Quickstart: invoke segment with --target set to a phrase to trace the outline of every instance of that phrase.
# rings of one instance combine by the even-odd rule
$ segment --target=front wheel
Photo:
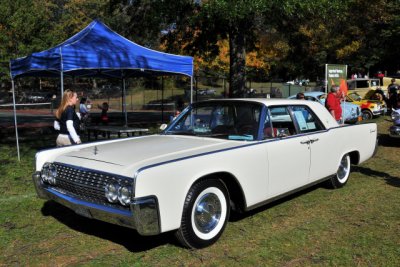
[[[347,182],[350,174],[351,165],[350,158],[351,157],[347,154],[342,157],[342,158],[339,164],[339,166],[336,174],[331,177],[330,182],[331,187],[336,188],[340,188],[344,186]]]
[[[229,217],[230,209],[229,193],[225,185],[222,181],[215,179],[206,179],[195,183],[190,189],[185,200],[181,222],[181,227],[177,230],[176,235],[177,239],[185,246],[191,248],[200,248],[208,246],[217,241],[223,232]]]
[[[368,120],[373,118],[373,114],[370,110],[366,109],[364,110],[362,110],[362,116],[363,120]]]

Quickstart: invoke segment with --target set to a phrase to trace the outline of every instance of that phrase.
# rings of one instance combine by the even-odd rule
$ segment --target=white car
[[[36,153],[36,171],[32,176],[39,197],[56,201],[84,216],[133,228],[143,235],[154,235],[173,230],[184,246],[195,248],[205,247],[217,241],[223,232],[231,211],[245,212],[304,188],[325,181],[335,188],[344,186],[348,181],[351,164],[359,164],[372,157],[376,149],[377,127],[374,123],[367,124],[339,126],[322,104],[309,101],[278,99],[230,99],[199,102],[187,107],[161,134],[103,141],[46,150]]]

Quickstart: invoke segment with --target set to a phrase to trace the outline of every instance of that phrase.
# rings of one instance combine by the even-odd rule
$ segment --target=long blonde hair
[[[56,111],[55,115],[57,119],[60,119],[62,114],[64,111],[69,105],[69,100],[73,97],[76,92],[70,89],[68,89],[64,91],[62,99],[60,105]]]

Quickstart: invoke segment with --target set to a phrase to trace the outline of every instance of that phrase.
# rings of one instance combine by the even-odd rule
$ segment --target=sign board
[[[326,63],[325,76],[325,81],[326,79],[325,87],[325,92],[328,92],[328,88],[329,88],[334,85],[339,86],[341,82],[342,79],[345,80],[347,79],[347,65],[327,64]]]

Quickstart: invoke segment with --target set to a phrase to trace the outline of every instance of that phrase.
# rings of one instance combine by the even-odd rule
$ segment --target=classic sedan
[[[155,235],[163,232],[174,231],[178,240],[186,247],[199,248],[211,245],[219,239],[228,221],[231,210],[245,212],[315,184],[325,182],[336,188],[344,186],[349,179],[351,164],[359,164],[372,157],[376,149],[377,125],[373,123],[368,124],[339,126],[322,104],[309,101],[278,99],[230,99],[199,102],[186,108],[161,134],[102,141],[40,151],[36,155],[36,170],[32,177],[39,197],[55,201],[73,210],[80,215],[136,229],[141,235]]]
[[[359,105],[354,104],[347,101],[345,102],[341,102],[341,105],[343,112],[344,123],[355,123],[361,120],[362,119],[361,114],[361,110],[359,106]],[[305,92],[303,93],[305,97],[306,100],[315,101],[320,103],[323,105],[325,105],[326,98],[327,94],[323,92],[313,91],[311,92]],[[296,95],[293,95],[288,98],[291,99],[296,99]]]

